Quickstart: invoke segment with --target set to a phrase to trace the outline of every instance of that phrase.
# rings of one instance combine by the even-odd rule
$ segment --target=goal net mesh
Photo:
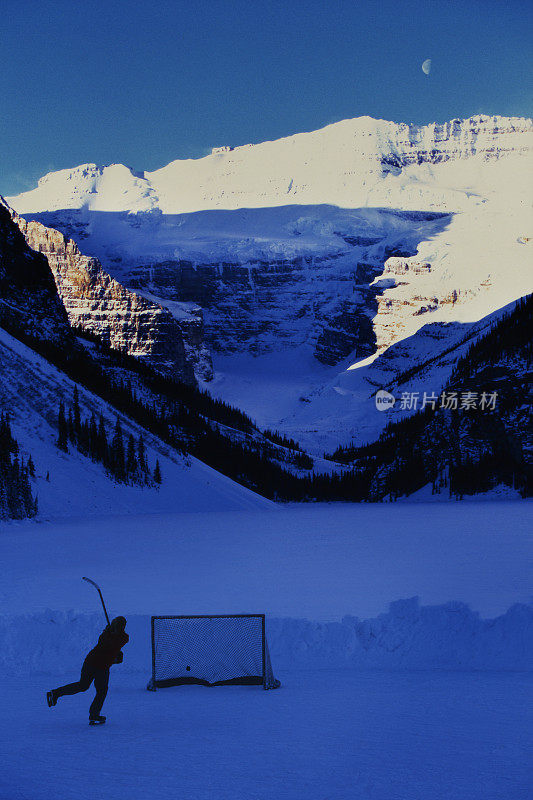
[[[182,684],[197,683],[205,685],[246,684],[262,685],[266,689],[277,688],[280,684],[273,675],[265,634],[264,615],[236,615],[238,616],[152,617],[152,677],[147,688],[153,689]]]

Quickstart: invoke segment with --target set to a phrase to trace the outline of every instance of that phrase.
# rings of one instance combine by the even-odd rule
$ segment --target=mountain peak
[[[392,122],[364,116],[333,123],[319,130],[252,145],[217,147],[212,154],[200,159],[177,160],[154,172],[136,172],[120,163],[101,166],[91,163],[50,173],[41,178],[36,188],[7,200],[21,213],[87,208],[94,211],[143,212],[159,209],[171,214],[203,210],[327,203],[352,208],[370,204],[370,196],[386,175],[399,177],[403,170],[414,165],[462,162],[475,157],[493,161],[510,154],[522,154],[531,149],[532,121],[527,118],[480,115],[425,125]],[[398,203],[391,184],[378,204]],[[414,207],[423,208],[423,198],[418,198]],[[407,198],[403,190],[402,203]]]

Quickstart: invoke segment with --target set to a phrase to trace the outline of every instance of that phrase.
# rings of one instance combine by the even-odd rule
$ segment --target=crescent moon
[[[422,64],[421,68],[423,72],[427,75],[429,75],[431,69],[431,65],[432,63],[431,59],[426,59]]]

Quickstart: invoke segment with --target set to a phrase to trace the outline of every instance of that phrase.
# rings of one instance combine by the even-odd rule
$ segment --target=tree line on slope
[[[488,491],[501,484],[515,489],[525,498],[533,493],[531,453],[531,366],[533,351],[530,336],[533,319],[533,294],[517,302],[513,310],[500,319],[489,332],[475,342],[457,363],[445,389],[497,392],[497,406],[494,410],[442,409],[429,407],[403,420],[389,424],[377,441],[362,447],[350,446],[339,448],[329,457],[366,473],[374,471],[374,475],[368,488],[368,499],[384,497],[391,499],[410,494],[430,483],[434,495],[446,490],[451,497],[459,499],[465,496]]]
[[[236,481],[270,498],[283,500],[310,499],[309,489],[311,478],[301,479],[290,470],[283,467],[280,462],[301,459],[303,470],[313,462],[307,454],[295,452],[289,457],[280,450],[274,459],[271,449],[274,445],[269,441],[262,442],[249,434],[259,432],[252,420],[239,410],[212,398],[205,392],[162,375],[133,357],[110,348],[100,341],[99,350],[103,360],[96,358],[81,347],[74,352],[33,336],[24,330],[4,328],[37,352],[76,382],[92,391],[119,411],[128,416],[181,453],[189,453]],[[145,399],[131,387],[133,376],[155,397],[152,402]],[[244,437],[235,441],[226,433],[221,433],[220,424],[244,433]]]
[[[97,356],[93,355],[80,345],[59,346],[52,341],[40,338],[12,321],[4,319],[1,326],[9,333],[36,352],[77,383],[93,392],[119,411],[129,416],[146,429],[180,452],[188,452],[234,480],[272,499],[287,500],[302,500],[314,498],[313,477],[300,478],[281,464],[293,462],[303,469],[313,464],[308,454],[295,452],[289,456],[281,449],[274,452],[275,445],[266,439],[261,443],[259,430],[247,415],[193,387],[167,377],[133,357],[110,348],[99,340]],[[132,388],[133,377],[155,398],[152,402],[143,399]],[[232,428],[244,435],[233,441],[230,435]],[[229,430],[221,432],[221,426],[226,426]],[[95,339],[84,334],[83,338]]]
[[[293,439],[288,437],[276,430],[265,429],[263,431],[263,435],[272,442],[290,450],[301,452],[301,448],[298,442]]]
[[[104,418],[101,413],[97,424],[94,413],[88,418],[82,420],[77,386],[75,384],[72,403],[67,416],[63,400],[60,401],[57,421],[58,431],[57,446],[66,453],[70,442],[79,452],[96,462],[103,464],[108,474],[118,482],[143,486],[153,486],[162,484],[161,470],[158,459],[152,474],[148,464],[145,445],[141,434],[136,440],[130,432],[125,446],[120,420],[117,416],[112,436],[109,441]]]
[[[171,385],[174,398],[193,408],[199,413],[204,415],[229,427],[248,433],[257,429],[256,424],[246,413],[224,401],[214,398],[206,391],[200,389],[196,386],[173,379],[159,372],[143,360],[129,354],[124,348],[112,348],[95,333],[76,326],[72,328],[75,335],[94,344],[96,353],[102,358],[110,361],[113,365],[121,367],[125,370],[139,376],[146,385],[156,394],[165,394]]]
[[[22,457],[19,446],[12,433],[10,419],[7,413],[1,412],[0,417],[0,519],[21,519],[35,516],[38,508],[37,497],[33,495],[30,478],[35,477],[35,470],[31,454],[25,463]]]
[[[298,475],[283,466],[283,453],[273,454],[257,436],[257,428],[245,414],[211,398],[197,389],[166,378],[138,360],[100,345],[100,354],[108,364],[103,364],[84,350],[73,355],[49,343],[33,339],[26,332],[15,334],[64,372],[178,450],[188,452],[238,482],[272,499],[285,500],[324,500],[375,501],[408,495],[429,483],[435,492],[446,490],[454,497],[486,490],[500,483],[515,487],[524,495],[531,494],[531,470],[513,426],[520,425],[525,380],[511,367],[494,375],[496,356],[501,352],[503,360],[514,357],[530,363],[531,350],[528,328],[531,322],[531,297],[519,303],[511,314],[504,318],[459,362],[450,382],[457,381],[455,388],[470,388],[469,381],[479,382],[481,372],[486,389],[495,380],[501,392],[496,412],[443,411],[427,409],[399,422],[390,424],[377,441],[363,448],[339,448],[331,458],[346,465],[336,473]],[[142,399],[132,388],[132,375],[148,390],[154,400]],[[233,438],[220,430],[218,422],[240,431],[244,436]]]

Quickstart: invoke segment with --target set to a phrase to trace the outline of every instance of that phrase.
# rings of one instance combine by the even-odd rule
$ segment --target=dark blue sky
[[[317,128],[334,121],[366,114],[396,121],[430,122],[480,113],[529,116],[533,113],[532,56],[533,4],[519,0],[282,0],[180,0],[150,3],[119,0],[90,0],[78,3],[71,0],[2,0],[0,91],[0,194],[11,194],[30,188],[43,173],[85,162],[123,162],[139,170],[159,168],[174,159],[203,156],[213,145],[252,143]],[[428,57],[434,62],[429,78],[421,71],[421,62]]]

